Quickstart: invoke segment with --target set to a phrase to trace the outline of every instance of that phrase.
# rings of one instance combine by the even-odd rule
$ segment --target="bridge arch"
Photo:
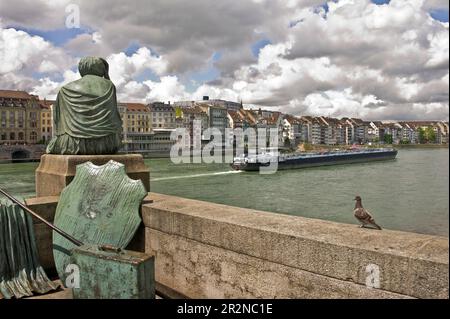
[[[16,162],[21,162],[23,161],[31,158],[31,154],[30,151],[23,149],[16,149],[11,152],[11,159],[13,163]]]

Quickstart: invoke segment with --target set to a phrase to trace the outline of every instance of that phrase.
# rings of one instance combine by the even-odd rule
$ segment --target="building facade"
[[[152,129],[174,129],[177,127],[176,118],[175,108],[171,104],[167,104],[160,102],[155,102],[146,106],[149,108],[151,117]]]
[[[38,97],[23,91],[0,90],[0,144],[5,144],[9,145],[14,144],[36,144],[41,141],[41,109]]]
[[[284,118],[284,125],[283,136],[285,143],[289,141],[290,147],[295,147],[300,143],[302,142],[302,127],[303,123],[300,118],[295,117],[290,115],[285,115]]]
[[[224,107],[220,106],[216,106],[208,104],[200,104],[199,106],[202,110],[202,111],[206,113],[208,117],[208,127],[218,129],[222,135],[224,142],[225,136],[225,130],[228,126],[228,116],[227,109]]]
[[[53,136],[53,106],[55,102],[56,101],[48,100],[40,100],[39,102],[41,110],[40,116],[41,126],[41,139],[44,144],[48,144],[52,138]]]
[[[118,103],[119,112],[122,120],[123,131],[127,133],[150,133],[152,129],[151,122],[151,114],[149,109],[146,105],[138,103]]]
[[[118,103],[119,114],[120,114],[122,121],[122,150],[126,152],[130,152],[134,153],[139,152],[144,152],[149,149],[149,141],[151,138],[152,129],[151,122],[151,117],[149,108],[145,105],[140,103]]]

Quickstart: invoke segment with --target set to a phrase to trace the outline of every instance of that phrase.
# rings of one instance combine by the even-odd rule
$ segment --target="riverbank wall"
[[[0,163],[22,162],[39,161],[40,157],[45,153],[45,145],[35,144],[37,145],[22,145],[16,144],[18,145],[0,145]]]
[[[143,250],[156,255],[155,264],[157,286],[180,296],[191,298],[448,298],[448,266],[449,249],[448,238],[436,236],[386,230],[359,229],[357,224],[345,224],[234,207],[165,195],[150,193],[148,198],[154,202],[142,205],[143,226],[129,246],[136,250]],[[49,270],[54,266],[51,251],[51,231],[36,221],[35,227],[42,265]],[[28,205],[49,220],[53,219],[58,196],[26,200]]]

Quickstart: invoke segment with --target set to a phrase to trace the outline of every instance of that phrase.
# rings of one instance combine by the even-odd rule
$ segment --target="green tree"
[[[426,135],[427,137],[428,143],[435,143],[436,141],[436,134],[433,128],[431,127],[427,127],[426,131]]]
[[[289,138],[290,137],[285,137],[284,141],[284,145],[285,147],[289,147],[291,146],[291,142]]]
[[[424,144],[426,141],[425,130],[423,128],[419,128],[419,142],[420,144]]]
[[[384,142],[387,144],[391,144],[393,143],[393,139],[392,134],[385,134],[384,137]]]
[[[435,143],[436,141],[436,134],[433,128],[432,127],[428,127],[426,128],[420,128],[419,131],[419,141],[421,144],[430,143]]]

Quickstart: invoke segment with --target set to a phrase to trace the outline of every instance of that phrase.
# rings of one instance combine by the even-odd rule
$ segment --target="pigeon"
[[[360,196],[356,196],[354,200],[356,201],[354,212],[354,215],[362,225],[359,227],[364,227],[367,225],[371,225],[375,227],[376,229],[381,230],[382,228],[377,224],[376,223],[373,217],[370,213],[370,212],[365,209],[362,205],[362,200]]]

